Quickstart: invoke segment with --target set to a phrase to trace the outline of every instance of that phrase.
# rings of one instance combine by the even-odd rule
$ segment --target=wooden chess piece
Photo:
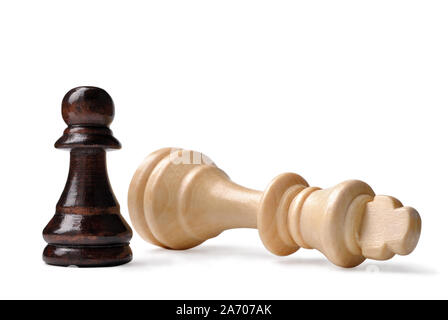
[[[62,116],[68,126],[65,130],[63,135],[55,144],[55,148],[70,149],[70,168],[65,188],[56,207],[56,213],[43,231],[44,240],[48,243],[43,253],[43,260],[50,265],[88,267],[111,266],[123,264],[132,260],[132,253],[129,243],[132,236],[132,230],[120,214],[120,208],[110,185],[106,165],[106,149],[121,149],[119,141],[113,137],[112,132],[109,127],[114,117],[114,104],[108,93],[102,89],[94,87],[79,87],[71,90],[66,94],[62,102]]]
[[[182,150],[162,149],[149,155],[137,170],[130,185],[128,196],[128,205],[132,224],[143,239],[156,245],[172,249],[189,249],[231,228],[257,228],[262,241],[266,248],[276,255],[285,256],[297,251],[300,247],[319,250],[333,263],[342,267],[355,267],[367,259],[386,260],[392,258],[395,254],[406,255],[412,252],[418,243],[421,227],[420,216],[415,209],[403,206],[397,199],[387,196],[377,196],[366,183],[356,180],[346,181],[328,189],[312,187],[299,175],[288,173],[277,176],[268,186],[264,192],[248,189],[233,183],[226,174],[207,158],[199,153]]]

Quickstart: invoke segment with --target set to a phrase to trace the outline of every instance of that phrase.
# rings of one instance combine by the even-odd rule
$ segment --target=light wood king
[[[299,175],[291,173],[282,174],[273,179],[264,192],[249,189],[233,183],[226,174],[206,157],[196,152],[169,148],[159,150],[149,155],[137,170],[130,185],[128,196],[128,204],[132,224],[140,236],[150,243],[170,249],[186,249],[194,247],[228,229],[237,228],[257,228],[262,242],[269,251],[280,256],[290,255],[300,248],[317,249],[336,265],[343,267],[355,267],[366,259],[385,260],[392,258],[395,254],[404,255],[411,253],[416,246],[420,236],[421,220],[417,211],[410,207],[405,207],[395,198],[388,196],[376,196],[370,186],[363,182],[355,180],[346,181],[326,190],[311,186]]]

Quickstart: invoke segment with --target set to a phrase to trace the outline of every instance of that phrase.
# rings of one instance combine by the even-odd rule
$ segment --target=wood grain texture
[[[113,193],[108,176],[106,164],[106,149],[118,149],[122,146],[113,136],[111,131],[108,127],[114,117],[114,104],[107,92],[99,88],[91,87],[78,87],[69,91],[64,98],[62,104],[62,112],[63,118],[68,125],[62,137],[56,142],[55,148],[70,149],[70,167],[66,185],[56,206],[56,213],[44,229],[43,234],[45,240],[48,244],[43,253],[43,259],[48,264],[64,266],[74,265],[84,267],[112,266],[129,262],[132,258],[132,252],[129,245],[132,234],[132,230],[121,215],[119,204]]]
[[[136,171],[130,185],[128,195],[128,205],[132,223],[139,234],[147,241],[159,246],[172,249],[187,249],[196,246],[228,229],[237,228],[257,228],[264,246],[274,254],[282,256],[291,254],[300,248],[317,249],[336,265],[343,267],[355,267],[368,258],[382,260],[390,259],[396,254],[405,255],[411,253],[418,243],[421,227],[421,219],[416,210],[409,207],[403,207],[399,201],[390,196],[377,196],[366,183],[356,180],[346,181],[326,190],[311,186],[299,175],[291,173],[282,174],[273,179],[264,192],[245,188],[232,182],[227,175],[205,156],[193,151],[165,148],[150,154]]]

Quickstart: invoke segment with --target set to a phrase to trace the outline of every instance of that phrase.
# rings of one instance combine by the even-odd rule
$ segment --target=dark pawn
[[[120,208],[110,185],[106,165],[106,149],[120,149],[121,145],[113,136],[109,127],[114,117],[114,104],[108,93],[102,89],[94,87],[79,87],[71,90],[66,94],[62,102],[62,116],[68,126],[65,130],[63,135],[55,144],[56,149],[70,149],[70,168],[65,188],[56,207],[56,213],[43,232],[44,239],[48,244],[43,253],[43,260],[50,265],[88,267],[111,266],[123,264],[132,260],[132,252],[129,245],[132,234],[132,230],[120,214]]]

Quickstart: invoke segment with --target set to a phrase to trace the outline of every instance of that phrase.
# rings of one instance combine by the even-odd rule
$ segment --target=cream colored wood
[[[329,189],[311,188],[301,176],[291,173],[285,173],[273,179],[264,192],[248,189],[233,183],[225,173],[206,157],[199,153],[180,149],[162,149],[148,156],[137,170],[129,188],[128,203],[132,223],[135,229],[146,241],[169,249],[186,249],[196,246],[228,229],[237,228],[258,228],[261,240],[267,249],[277,255],[289,255],[301,248],[320,250],[333,264],[344,267],[356,267],[367,258],[379,260],[391,259],[394,254],[405,255],[411,253],[418,243],[421,227],[420,216],[414,208],[405,207],[393,197],[376,195],[366,183],[356,180],[345,181]]]
[[[419,239],[421,224],[418,212],[414,209],[410,207],[405,207],[395,198],[383,196],[378,196],[372,201],[367,204],[366,212],[362,223],[359,240],[363,255],[368,258],[380,260],[384,260],[390,258],[395,254],[405,255],[412,251],[415,247]]]
[[[171,152],[171,148],[165,148],[150,154],[142,163],[136,171],[131,182],[128,194],[128,205],[131,222],[134,228],[143,239],[156,245],[164,247],[164,245],[157,240],[152,233],[146,221],[144,213],[143,202],[144,190],[149,176],[158,162]]]

